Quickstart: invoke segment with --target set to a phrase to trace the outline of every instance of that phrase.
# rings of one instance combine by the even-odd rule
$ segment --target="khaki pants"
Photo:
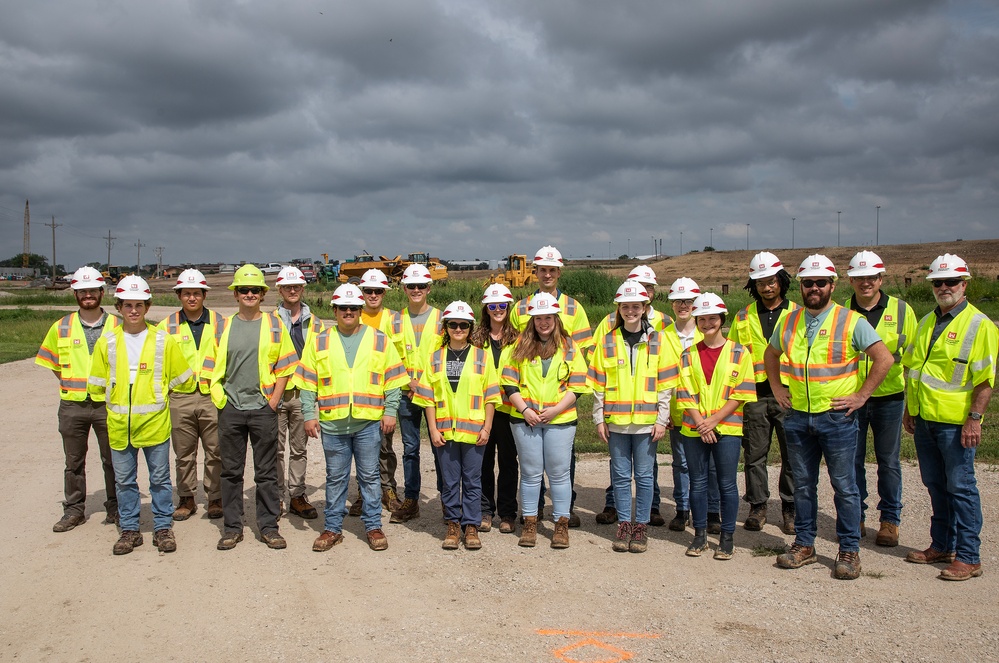
[[[204,453],[204,490],[208,501],[221,500],[220,474],[221,470],[218,437],[218,412],[209,395],[196,392],[191,394],[173,393],[170,398],[170,408],[173,447],[176,457],[176,483],[178,497],[194,497],[198,487],[197,463],[198,442],[200,438]]]
[[[305,432],[300,398],[297,390],[287,390],[278,409],[278,425],[277,466],[279,495],[284,499],[286,485],[291,498],[302,497],[306,493],[305,478],[307,466],[307,447],[308,437]],[[288,454],[287,464],[285,458],[286,450]]]
[[[388,435],[382,434],[379,461],[381,485],[383,492],[388,489],[397,490],[397,485],[395,476],[398,463],[398,459],[396,453],[393,448],[393,433]]]
[[[64,481],[64,513],[85,516],[86,478],[85,465],[91,428],[97,439],[105,483],[106,498],[104,505],[107,512],[112,513],[117,511],[116,485],[106,422],[107,414],[105,403],[87,400],[82,402],[62,400],[58,410],[59,431],[62,438],[65,458]]]

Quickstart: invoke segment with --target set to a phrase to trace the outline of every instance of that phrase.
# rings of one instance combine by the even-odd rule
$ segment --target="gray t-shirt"
[[[230,327],[226,360],[226,372],[223,385],[228,400],[236,409],[245,411],[261,409],[269,403],[261,391],[260,384],[258,352],[262,317],[252,321],[245,321],[236,316],[230,322]]]
[[[855,327],[851,342],[854,349],[861,352],[875,343],[882,340],[875,330],[865,318],[861,318]],[[805,310],[806,336],[810,347],[816,334],[829,314],[833,307],[831,306],[816,316]],[[777,350],[781,349],[780,327],[774,330],[769,343]]]
[[[82,327],[88,347],[89,353],[92,355],[97,341],[104,332],[104,326],[107,320],[108,316],[107,312],[103,312],[101,317],[97,323],[90,325],[82,320],[82,318],[78,318]]]

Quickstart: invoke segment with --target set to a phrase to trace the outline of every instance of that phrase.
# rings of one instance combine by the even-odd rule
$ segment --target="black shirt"
[[[789,300],[784,299],[773,309],[768,309],[761,301],[757,301],[756,306],[756,312],[763,334],[765,340],[770,339],[782,312],[787,310],[789,306]],[[756,390],[758,398],[770,396],[773,394],[769,380],[765,379],[756,383]]]
[[[888,302],[888,296],[882,291],[878,300],[870,310],[863,309],[857,302],[856,295],[851,296],[849,308],[864,315],[872,327],[876,328],[882,318]]]
[[[187,318],[185,311],[181,310],[181,318],[186,321],[188,325],[197,347],[200,348],[201,339],[203,334],[204,326],[210,319],[208,308],[203,308],[202,313],[197,320],[191,320]]]

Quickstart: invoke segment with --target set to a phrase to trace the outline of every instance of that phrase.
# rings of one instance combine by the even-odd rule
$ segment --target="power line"
[[[52,283],[55,284],[56,276],[56,238],[55,229],[64,224],[56,224],[54,215],[53,215],[51,224],[43,224],[52,228],[52,233]]]

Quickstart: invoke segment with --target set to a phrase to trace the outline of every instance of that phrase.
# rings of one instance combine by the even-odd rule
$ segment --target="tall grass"
[[[24,308],[0,310],[0,363],[5,363],[33,357],[37,352],[46,333],[53,323],[60,317],[58,313],[47,311],[37,311]]]

